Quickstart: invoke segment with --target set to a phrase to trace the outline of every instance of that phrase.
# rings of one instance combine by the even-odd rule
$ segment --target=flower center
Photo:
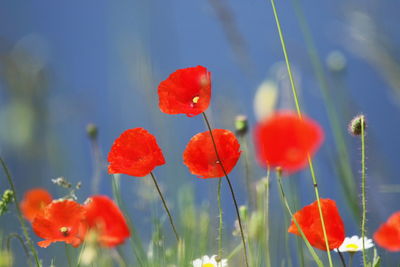
[[[66,227],[62,227],[59,229],[63,236],[66,237],[69,235],[69,229]]]
[[[359,247],[355,244],[348,244],[347,243],[346,248],[353,250],[358,250]]]
[[[198,103],[200,97],[199,96],[195,96],[192,100],[193,103],[196,104]]]
[[[211,263],[206,263],[201,265],[203,266],[201,267],[214,267],[215,265]]]

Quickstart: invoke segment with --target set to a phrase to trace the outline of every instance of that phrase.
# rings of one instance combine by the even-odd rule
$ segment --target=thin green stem
[[[355,253],[350,253],[349,265],[348,263],[349,267],[351,267],[353,266],[353,258]]]
[[[65,248],[65,252],[68,264],[69,267],[72,267],[72,264],[70,254],[69,248],[67,244],[66,243],[64,244]]]
[[[205,122],[210,134],[217,159],[228,183],[229,188],[231,193],[235,208],[238,220],[243,246],[245,259],[246,267],[249,267],[246,243],[243,228],[241,219],[237,202],[234,192],[233,187],[227,173],[222,161],[221,161],[213,135],[211,126],[205,113],[203,112],[202,114]]]
[[[218,255],[221,259],[222,257],[222,240],[223,222],[222,214],[221,195],[221,188],[222,180],[220,177],[218,181],[217,198],[219,213],[219,219],[218,238]]]
[[[292,91],[297,112],[299,118],[302,118],[301,110],[293,77],[287,51],[285,42],[281,28],[280,22],[275,5],[275,1],[271,0],[271,3],[279,35],[284,56],[291,85]],[[313,183],[313,185],[317,202],[324,237],[327,251],[327,254],[329,262],[329,267],[333,267],[333,265],[331,257],[329,244],[326,231],[325,224],[320,201],[318,186],[317,181],[314,170],[312,160],[308,154],[308,161]]]
[[[7,166],[2,158],[3,157],[0,157],[0,161],[3,169],[5,173],[10,186],[12,191],[13,191],[16,209],[17,211],[17,216],[22,228],[25,239],[34,257],[36,265],[39,267],[41,266],[38,256],[38,254],[29,235],[22,213],[19,206],[19,201],[11,175]]]
[[[301,5],[300,0],[291,0],[294,4],[294,10],[298,19],[300,28],[303,34],[308,52],[320,89],[330,125],[333,131],[333,136],[336,150],[336,153],[341,173],[340,177],[344,191],[344,194],[350,207],[352,208],[355,218],[359,218],[360,212],[359,207],[357,204],[357,196],[351,192],[356,191],[355,179],[351,168],[347,146],[343,131],[342,131],[340,123],[340,115],[335,108],[335,104],[332,100],[330,92],[332,91],[329,85],[320,57],[316,48],[315,43]]]
[[[365,161],[366,163],[365,154],[365,120],[364,116],[360,116],[361,132],[361,165],[362,171],[361,169],[362,177],[362,221],[361,226],[362,244],[362,248],[363,262],[364,266],[367,266],[367,257],[365,247],[365,237],[366,229],[365,231],[366,217],[366,188],[365,190],[366,184],[366,172]]]
[[[29,255],[29,253],[28,249],[25,244],[23,239],[19,234],[15,233],[10,233],[7,237],[7,250],[10,251],[11,251],[11,240],[14,238],[16,238],[20,243],[23,248],[24,251],[27,258],[28,264],[31,267],[32,265]]]
[[[164,207],[168,215],[170,224],[171,224],[173,230],[177,241],[179,241],[179,236],[177,231],[171,214],[169,210],[166,202],[160,189],[156,179],[153,173],[154,172],[150,172],[150,174],[157,190],[160,197],[162,201]]]
[[[254,195],[252,191],[252,184],[251,173],[249,157],[249,152],[248,145],[246,137],[246,135],[242,135],[244,136],[239,136],[239,138],[242,148],[242,157],[244,158],[243,163],[246,181],[247,197],[248,195],[249,205],[250,210],[255,204],[255,199]]]
[[[266,256],[266,267],[270,267],[271,265],[270,252],[270,248],[269,241],[270,237],[269,218],[269,212],[270,192],[270,168],[268,165],[267,169],[267,173],[266,180],[267,178],[266,186],[265,191],[266,189],[265,199],[264,204],[265,202],[265,208],[264,217],[266,232],[265,236]]]
[[[322,262],[309,242],[307,238],[301,228],[297,220],[293,215],[293,213],[290,207],[283,188],[282,181],[281,183],[282,178],[282,174],[280,170],[277,170],[277,178],[280,190],[280,193],[283,201],[292,219],[296,226],[299,233],[306,245],[315,262],[316,262],[319,267],[324,267],[323,263]]]

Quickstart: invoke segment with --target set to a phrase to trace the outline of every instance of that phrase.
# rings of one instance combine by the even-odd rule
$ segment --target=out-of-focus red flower
[[[162,112],[169,114],[185,114],[189,117],[195,116],[205,111],[209,106],[211,94],[211,74],[204,66],[198,66],[178,70],[173,73],[165,80],[160,83],[158,88],[159,102],[159,106]]]
[[[383,223],[374,234],[373,238],[378,245],[386,249],[386,250],[395,252],[396,251],[400,251],[400,211],[398,211],[390,216],[387,222]]]
[[[126,221],[122,213],[112,200],[106,196],[96,195],[91,197],[87,200],[85,205],[88,227],[97,231],[98,237],[99,242],[104,246],[109,247],[113,247],[122,244],[126,239],[130,237],[130,232]]]
[[[286,111],[276,113],[260,123],[255,127],[255,141],[259,160],[263,166],[280,167],[287,173],[292,173],[301,169],[307,164],[308,159],[308,155],[312,156],[318,149],[323,142],[324,136],[322,128],[314,121],[304,116],[301,120],[296,113]]]
[[[127,130],[120,135],[120,137],[115,140],[108,155],[108,163],[109,161],[108,172],[111,174],[120,173],[140,177],[148,175],[155,167],[165,164],[165,160],[161,150],[157,143],[156,138],[146,130],[142,128],[136,128]]]
[[[294,217],[301,228],[304,234],[311,245],[319,249],[326,251],[326,247],[317,201],[294,213]],[[345,231],[344,224],[337,208],[335,201],[328,199],[320,199],[320,202],[325,224],[326,233],[328,238],[328,242],[330,250],[340,247],[345,238]],[[289,232],[300,236],[300,234],[293,220],[287,232]]]
[[[212,178],[223,177],[224,173],[218,161],[212,141],[209,131],[200,133],[192,137],[185,150],[183,156],[184,163],[189,169],[191,173],[201,178]],[[234,134],[228,130],[220,129],[215,129],[212,131],[217,149],[219,155],[227,174],[234,168],[240,156],[240,145]]]
[[[20,204],[20,208],[23,215],[28,221],[32,222],[37,214],[41,212],[48,204],[52,202],[52,197],[50,193],[46,190],[42,188],[35,188],[26,192],[23,199]]]
[[[38,242],[39,247],[47,247],[54,242],[65,242],[75,247],[80,245],[86,233],[85,210],[81,204],[71,200],[55,200],[44,208],[43,212],[39,213],[35,218],[32,224],[33,229],[36,235],[46,240]]]

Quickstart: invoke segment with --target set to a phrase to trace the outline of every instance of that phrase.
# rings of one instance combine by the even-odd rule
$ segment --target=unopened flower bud
[[[354,117],[349,124],[348,129],[351,134],[355,136],[360,136],[362,133],[362,126],[364,130],[364,134],[365,136],[366,123],[364,115],[359,115],[355,117]]]
[[[240,136],[242,136],[246,134],[248,130],[248,121],[246,116],[242,115],[238,115],[235,120],[235,126],[236,134]]]
[[[95,140],[97,138],[98,134],[98,129],[96,125],[92,123],[89,123],[86,128],[86,131],[88,136],[91,140]]]

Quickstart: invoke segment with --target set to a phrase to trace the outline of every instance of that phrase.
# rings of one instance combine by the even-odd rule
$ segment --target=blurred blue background
[[[94,191],[92,180],[95,171],[91,144],[86,134],[86,124],[95,123],[99,129],[99,146],[105,158],[113,140],[127,128],[144,127],[156,136],[168,163],[155,171],[173,210],[182,184],[194,188],[197,203],[210,202],[210,212],[216,212],[215,190],[217,179],[201,180],[190,174],[182,162],[182,153],[191,136],[206,129],[200,117],[188,118],[182,115],[172,116],[161,113],[158,108],[157,85],[175,70],[189,66],[204,65],[212,72],[213,94],[209,113],[214,127],[234,130],[234,119],[239,113],[248,116],[251,128],[256,121],[253,109],[253,100],[258,87],[265,80],[276,81],[278,93],[277,108],[293,108],[280,44],[271,7],[268,1],[230,1],[224,0],[190,1],[177,0],[167,1],[48,1],[25,3],[19,1],[7,0],[0,3],[0,153],[9,165],[15,179],[19,196],[32,187],[44,186],[56,197],[62,196],[64,192],[51,183],[52,178],[63,176],[74,183],[82,180],[83,188],[77,193],[81,202]],[[400,187],[398,174],[400,123],[400,38],[398,14],[400,1],[278,1],[277,6],[300,93],[302,108],[308,115],[321,123],[326,132],[326,141],[315,159],[321,195],[336,200],[346,225],[347,235],[358,234],[358,223],[352,215],[338,176],[336,148],[319,83],[311,62],[298,14],[302,12],[307,23],[329,85],[330,102],[339,117],[340,130],[346,141],[353,175],[358,189],[360,173],[360,145],[357,139],[347,134],[347,123],[357,114],[364,113],[368,123],[367,147],[368,199],[369,214],[368,231],[370,236],[391,213],[398,210]],[[159,201],[143,202],[145,179],[122,176],[123,196],[129,208],[130,214],[144,240],[150,240],[151,204],[162,212]],[[298,207],[308,204],[314,200],[309,171],[305,170],[286,181],[299,193]],[[247,204],[242,165],[238,164],[231,176],[241,204]],[[227,233],[232,230],[235,216],[226,186],[223,197]],[[273,222],[278,225],[282,214],[274,181],[272,187]],[[5,232],[18,231],[16,220],[11,213],[0,218],[1,229]],[[104,170],[98,192],[111,195],[111,180]],[[400,256],[380,250],[386,267],[400,260]],[[39,249],[48,265],[50,256],[58,247],[54,244],[49,250]],[[253,179],[257,180],[266,174],[253,162]],[[7,189],[7,183],[2,174],[0,189]],[[358,198],[359,189],[351,193]]]

